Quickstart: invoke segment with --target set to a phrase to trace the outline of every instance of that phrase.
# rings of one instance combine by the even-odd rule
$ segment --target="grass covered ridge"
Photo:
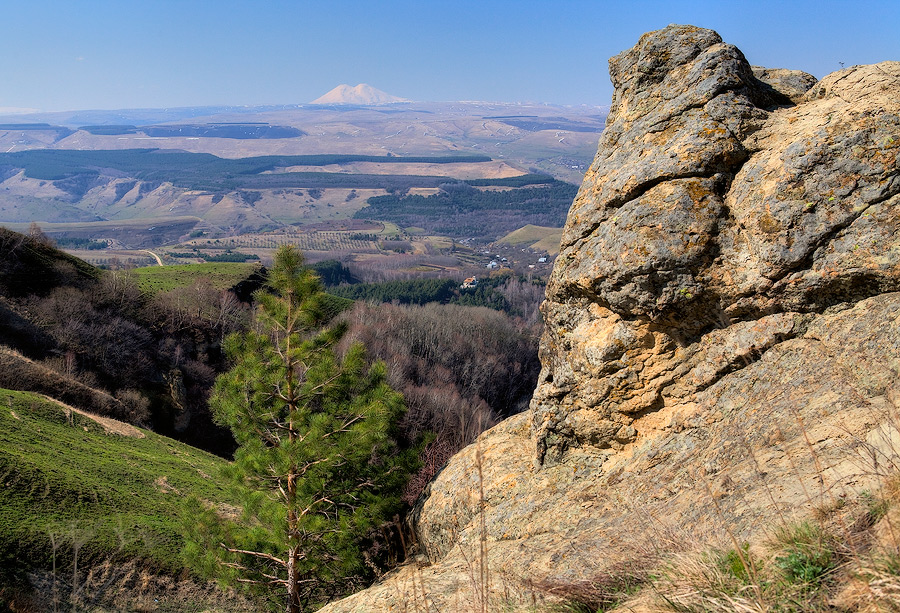
[[[106,559],[140,559],[146,569],[175,574],[184,568],[179,556],[182,546],[178,517],[182,498],[192,493],[226,510],[232,499],[219,483],[218,474],[225,460],[148,431],[127,427],[140,436],[118,434],[88,416],[66,411],[64,407],[35,394],[0,390],[0,566],[10,559],[30,568],[51,569],[53,553],[52,540],[57,540],[56,568],[70,567],[79,542],[79,565],[85,568]]]
[[[514,245],[526,245],[534,249],[546,251],[552,254],[558,254],[563,228],[537,226],[529,224],[512,232],[501,238],[498,242]]]

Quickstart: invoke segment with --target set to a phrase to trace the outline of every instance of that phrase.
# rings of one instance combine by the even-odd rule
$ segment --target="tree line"
[[[474,307],[487,307],[523,319],[530,325],[539,322],[538,308],[543,298],[545,289],[544,282],[510,274],[497,275],[480,279],[474,288],[462,289],[458,280],[445,278],[420,278],[395,280],[373,283],[356,283],[349,270],[334,261],[330,262],[347,270],[345,277],[334,277],[339,283],[326,283],[330,294],[349,299],[377,303],[394,303],[408,305],[424,305],[429,303],[452,304]]]
[[[492,158],[483,155],[419,156],[383,156],[340,154],[296,155],[279,155],[238,158],[221,158],[211,154],[201,153],[162,151],[154,149],[100,150],[59,150],[42,149],[0,154],[0,167],[23,168],[27,177],[46,180],[57,180],[76,175],[97,174],[102,170],[111,169],[142,180],[163,180],[178,183],[204,176],[210,182],[231,177],[254,175],[284,167],[337,165],[359,162],[402,163],[431,163],[436,164],[488,162]]]

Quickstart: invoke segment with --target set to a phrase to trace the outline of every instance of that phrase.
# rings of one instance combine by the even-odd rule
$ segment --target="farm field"
[[[558,253],[562,234],[562,228],[536,226],[529,224],[504,236],[497,242],[517,246],[526,246],[538,251],[545,251],[552,254]]]
[[[362,236],[375,236],[366,234],[342,231],[279,232],[279,230],[264,234],[252,233],[219,239],[197,239],[183,243],[180,247],[203,249],[224,249],[228,250],[239,249],[250,251],[257,249],[273,250],[282,245],[288,244],[296,246],[304,251],[344,251],[357,253],[364,252],[379,252],[377,240],[355,238]]]
[[[81,222],[67,222],[59,223],[39,221],[38,225],[43,232],[51,237],[79,238],[110,241],[113,247],[130,247],[134,248],[173,242],[186,235],[201,221],[198,217],[190,216],[145,218]],[[0,222],[3,227],[22,233],[28,233],[31,223],[12,223]]]

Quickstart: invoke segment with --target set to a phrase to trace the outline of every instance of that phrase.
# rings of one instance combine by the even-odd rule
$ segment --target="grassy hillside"
[[[101,272],[85,262],[56,249],[46,241],[31,239],[23,235],[0,227],[0,295],[17,296],[29,294],[44,294],[54,287],[61,285],[83,286],[99,278]]]
[[[555,240],[558,248],[558,243],[562,233],[562,228],[556,227],[545,227],[528,224],[508,234],[499,240],[499,242],[514,245],[525,245],[532,246],[537,243],[547,240]]]
[[[181,287],[186,287],[201,279],[208,279],[216,289],[229,289],[250,276],[254,270],[260,266],[256,263],[233,263],[219,262],[217,263],[206,263],[147,267],[134,270],[139,287],[143,292],[155,293],[168,291]]]
[[[3,576],[21,582],[21,571],[27,568],[51,569],[53,562],[53,540],[57,542],[56,567],[65,571],[66,580],[71,580],[75,543],[82,542],[77,560],[85,579],[87,570],[106,560],[139,560],[142,569],[171,574],[182,572],[180,531],[177,520],[180,500],[193,493],[228,513],[232,499],[218,480],[222,459],[154,433],[111,420],[99,422],[36,394],[0,390],[0,577],[0,597],[2,601]]]
[[[559,254],[560,249],[560,245],[562,238],[562,230],[560,229],[555,233],[551,234],[537,242],[531,245],[531,248],[536,250],[545,251],[553,255]]]
[[[0,472],[4,485],[0,498],[0,543],[4,549],[17,548],[20,559],[33,564],[49,565],[51,552],[49,533],[56,532],[66,539],[74,528],[92,535],[81,551],[86,558],[101,557],[116,551],[124,540],[124,553],[144,558],[158,569],[173,571],[180,569],[179,553],[181,545],[176,520],[180,499],[192,493],[219,505],[232,500],[216,478],[225,460],[151,432],[108,419],[105,426],[94,419],[72,411],[37,394],[0,390]]]
[[[264,281],[253,264],[216,264],[148,269],[133,275],[115,271],[101,271],[56,249],[43,240],[0,229],[0,388],[39,392],[96,413],[142,425],[210,451],[228,454],[233,444],[229,433],[213,424],[205,398],[216,376],[227,367],[219,345],[225,336],[243,325],[247,308],[242,305]],[[181,294],[172,296],[159,295],[174,288]],[[221,289],[233,289],[233,294],[222,295]],[[147,291],[137,286],[140,278]]]

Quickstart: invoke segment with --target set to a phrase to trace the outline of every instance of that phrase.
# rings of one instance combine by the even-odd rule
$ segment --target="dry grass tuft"
[[[589,579],[570,581],[552,577],[533,583],[531,587],[537,592],[561,599],[568,604],[570,610],[582,610],[589,611],[606,610],[625,601],[650,581],[652,565],[648,563],[651,558],[643,557],[636,558],[614,564]]]

